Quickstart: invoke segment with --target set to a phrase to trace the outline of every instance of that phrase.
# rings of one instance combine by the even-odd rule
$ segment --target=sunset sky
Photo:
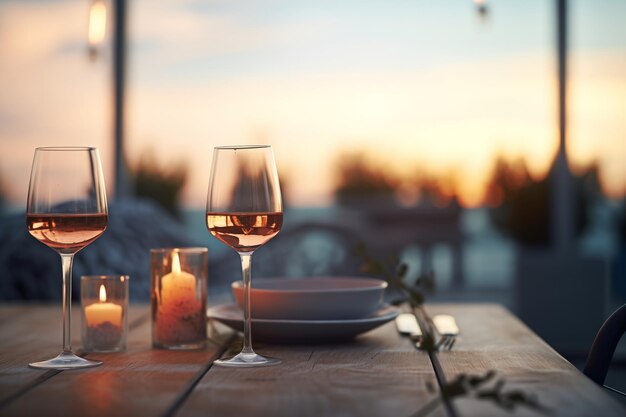
[[[342,152],[364,151],[399,173],[408,175],[421,169],[444,175],[453,171],[460,182],[462,200],[468,205],[479,204],[496,155],[526,158],[534,175],[543,175],[557,147],[555,33],[554,0],[489,1],[490,18],[482,23],[471,0],[421,1],[394,0],[356,1],[246,0],[196,1],[135,0],[130,2],[127,134],[128,159],[133,164],[145,151],[152,151],[163,165],[183,160],[191,173],[184,195],[186,206],[204,206],[213,145],[270,142],[294,205],[323,205],[331,202],[336,160]],[[114,195],[110,92],[110,49],[104,47],[98,61],[89,61],[86,48],[89,0],[23,1],[0,0],[0,182],[15,205],[24,204],[34,146],[93,145],[100,148],[110,195]],[[617,196],[626,193],[626,1],[617,1],[571,0],[569,154],[576,168],[599,159],[603,186],[608,193]]]

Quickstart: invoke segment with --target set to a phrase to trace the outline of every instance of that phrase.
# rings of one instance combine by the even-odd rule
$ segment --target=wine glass
[[[281,228],[283,219],[281,195],[277,171],[271,146],[265,145],[251,145],[247,146],[231,146],[215,147],[214,152],[207,201],[207,227],[212,235],[239,253],[241,259],[244,290],[243,316],[244,320],[244,340],[242,352],[232,358],[216,360],[215,364],[223,366],[244,367],[265,366],[278,364],[281,360],[261,356],[253,352],[251,338],[250,285],[251,275],[251,261],[253,252],[278,234]]]
[[[101,362],[87,360],[72,353],[70,332],[72,284],[72,267],[74,255],[101,235],[107,227],[107,204],[105,187],[98,150],[92,147],[46,147],[36,149],[32,167],[29,187],[26,218],[29,233],[41,242],[60,254],[62,262],[63,280],[63,351],[56,357],[45,361],[30,363],[31,367],[45,369],[72,369],[99,366]]]

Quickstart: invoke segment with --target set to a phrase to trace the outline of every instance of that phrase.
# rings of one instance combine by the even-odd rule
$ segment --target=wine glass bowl
[[[282,221],[283,217],[282,213],[272,212],[274,213],[211,213],[207,214],[207,224],[211,225],[209,229],[212,235],[238,252],[252,252],[257,249],[278,234],[282,226]]]
[[[56,357],[49,360],[28,364],[32,367],[44,369],[72,369],[99,366],[101,362],[87,360],[73,354],[71,348],[71,338],[70,334],[73,256],[100,236],[107,228],[108,214],[105,188],[99,155],[96,148],[88,147],[56,147],[52,148],[36,148],[34,156],[29,187],[26,218],[28,231],[35,238],[61,255],[63,276],[63,351]]]
[[[264,357],[255,353],[252,348],[251,333],[250,300],[251,263],[253,252],[278,234],[282,226],[283,218],[282,201],[277,171],[271,146],[265,145],[250,145],[246,146],[222,146],[214,149],[212,166],[207,199],[206,221],[209,232],[223,243],[231,247],[240,255],[244,290],[243,312],[244,316],[244,340],[242,352],[232,358],[214,361],[217,365],[239,367],[267,366],[281,363],[278,359]]]
[[[28,230],[30,234],[44,244],[60,253],[72,254],[77,252],[92,242],[103,233],[107,225],[107,214],[75,214],[53,213],[51,214],[27,214],[27,218]]]

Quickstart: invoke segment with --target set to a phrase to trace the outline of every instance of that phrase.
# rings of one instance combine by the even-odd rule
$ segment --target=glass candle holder
[[[208,264],[208,248],[175,248],[171,249],[151,249],[151,287],[152,337],[153,347],[169,349],[197,349],[205,347],[207,338],[206,311]]]
[[[81,276],[82,331],[83,350],[91,352],[115,352],[125,350],[128,328],[129,277],[125,275],[103,275],[99,276]]]

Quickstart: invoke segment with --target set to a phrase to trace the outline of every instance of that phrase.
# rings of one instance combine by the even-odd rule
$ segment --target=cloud
[[[527,157],[535,176],[544,174],[557,145],[555,68],[551,51],[519,50],[485,54],[455,54],[437,44],[404,60],[398,58],[409,50],[383,37],[382,30],[374,31],[371,57],[352,30],[365,30],[375,16],[355,17],[356,21],[342,29],[342,19],[290,9],[267,17],[261,12],[268,2],[223,3],[155,1],[129,3],[130,37],[127,142],[129,159],[134,160],[149,147],[164,161],[185,160],[192,175],[184,196],[189,204],[203,205],[213,145],[267,141],[274,145],[279,167],[288,170],[290,193],[302,204],[330,201],[333,184],[333,164],[338,151],[349,149],[370,150],[395,169],[408,175],[418,167],[444,173],[454,169],[462,180],[468,202],[478,200],[495,154]],[[81,46],[86,41],[87,3],[64,2],[0,2],[0,176],[11,179],[11,197],[16,201],[24,201],[33,147],[47,145],[91,144],[100,147],[107,181],[111,186],[113,159],[110,123],[110,61],[89,62]],[[622,114],[626,92],[622,74],[626,73],[623,51],[578,51],[572,58],[570,154],[577,165],[599,157],[604,180],[616,194],[626,183],[624,124]],[[336,38],[339,48],[322,41]],[[385,21],[385,30],[394,24]]]
[[[0,176],[12,179],[6,186],[14,201],[23,202],[27,191],[30,166],[34,148],[38,146],[65,145],[94,145],[100,148],[104,159],[110,160],[110,148],[108,123],[109,109],[108,95],[109,77],[108,68],[100,63],[93,65],[87,60],[86,51],[76,47],[82,40],[86,43],[87,2],[60,1],[56,2],[10,2],[0,3],[0,89],[0,118],[3,122],[0,131]],[[108,174],[112,165],[106,164]]]

